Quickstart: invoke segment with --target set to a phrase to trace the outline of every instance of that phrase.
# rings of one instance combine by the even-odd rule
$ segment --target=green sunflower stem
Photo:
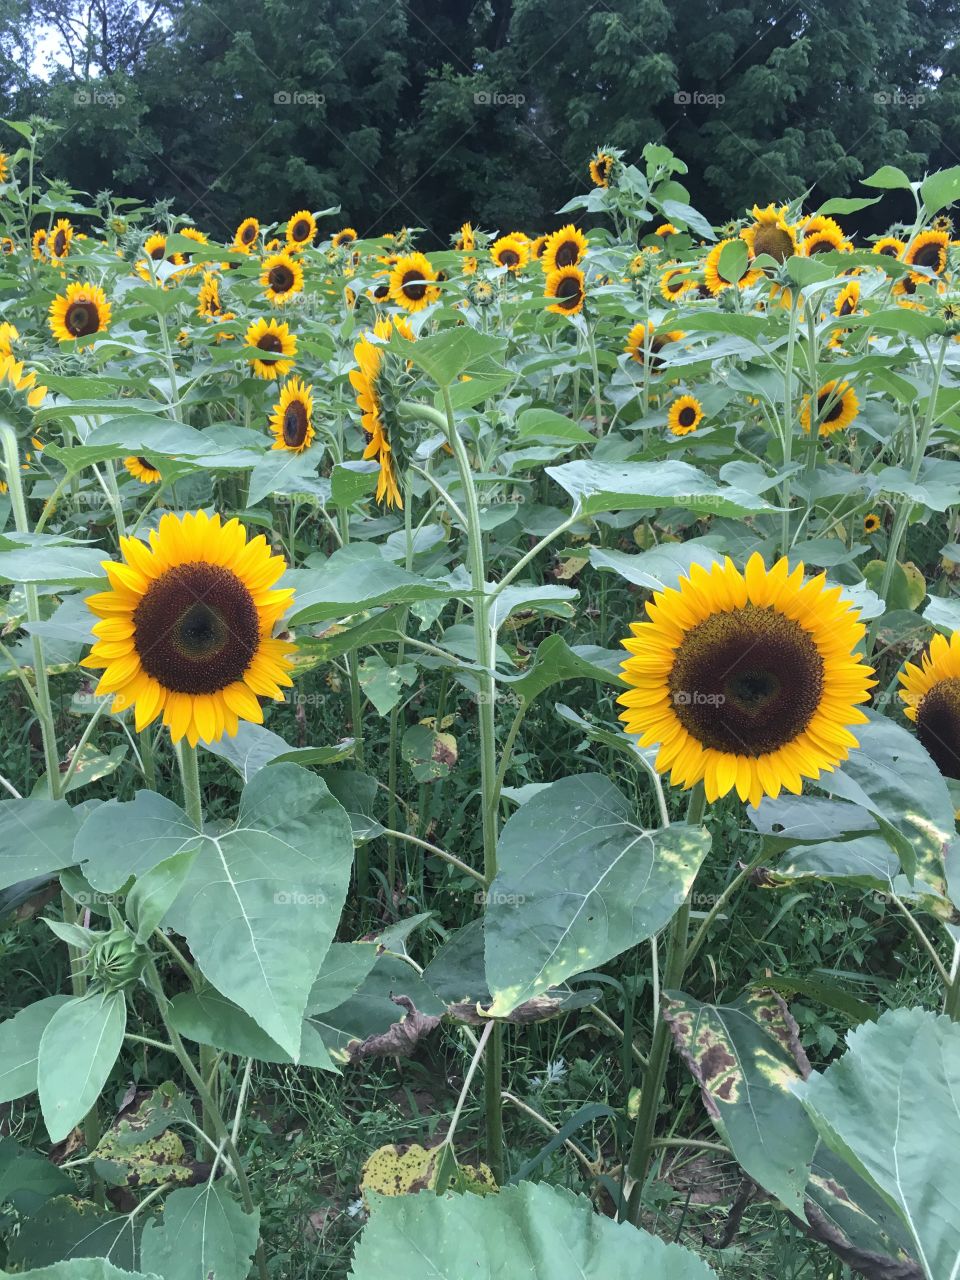
[[[200,829],[203,821],[201,792],[199,779],[198,756],[196,747],[190,745],[185,739],[181,739],[177,748],[177,752],[183,787],[184,808],[193,825]]]
[[[629,1189],[624,1218],[635,1226],[640,1224],[643,1191],[656,1143],[656,1130],[660,1101],[670,1049],[670,1033],[666,1019],[655,1009],[656,1019],[647,1070],[644,1076],[631,1150],[626,1169],[626,1185]],[[689,893],[670,924],[662,989],[675,989],[681,985],[686,970],[690,913],[690,897]],[[701,825],[706,805],[704,787],[701,781],[691,792],[686,818],[688,825]]]
[[[57,799],[62,792],[56,731],[42,641],[38,634],[32,632],[31,639],[38,714],[46,767],[47,785],[51,798]],[[13,428],[7,423],[0,423],[0,436],[15,527],[18,533],[29,533],[30,529],[23,488],[18,441]],[[32,623],[40,622],[41,617],[37,587],[25,583],[24,588],[27,620]]]
[[[956,942],[955,946],[953,963],[951,971],[951,980],[946,992],[944,1004],[944,1013],[954,1022],[960,1022],[960,942]]]
[[[601,388],[596,339],[594,325],[585,319],[584,326],[591,363],[595,422],[597,434],[602,434],[602,409]]]

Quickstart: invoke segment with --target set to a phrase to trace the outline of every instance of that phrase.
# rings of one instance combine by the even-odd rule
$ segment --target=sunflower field
[[[690,204],[685,163],[661,144],[631,155],[600,145],[553,231],[456,228],[439,251],[417,227],[365,239],[333,207],[262,225],[253,209],[227,241],[162,207],[42,180],[43,123],[14,124],[0,167],[0,676],[0,1274],[63,1280],[496,1279],[779,1277],[957,1280],[960,1257],[960,254],[950,210],[960,199],[960,167],[913,179],[889,164],[820,208],[761,192],[750,212],[716,228]]]

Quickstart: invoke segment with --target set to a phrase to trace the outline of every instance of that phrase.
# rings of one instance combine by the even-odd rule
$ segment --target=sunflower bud
[[[115,909],[111,908],[112,929],[97,935],[85,959],[85,966],[90,982],[106,992],[118,991],[138,980],[149,955],[148,950],[139,944]]]
[[[472,282],[468,288],[468,295],[473,305],[479,308],[485,307],[491,304],[494,298],[494,291],[491,285],[486,281],[477,280]]]
[[[948,298],[938,302],[934,309],[935,316],[944,324],[947,335],[953,337],[960,336],[960,299],[954,298]]]

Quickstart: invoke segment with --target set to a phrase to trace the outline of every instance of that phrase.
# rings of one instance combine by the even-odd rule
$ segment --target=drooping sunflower
[[[762,254],[766,254],[781,263],[796,253],[798,248],[796,230],[786,219],[788,206],[781,206],[778,210],[772,203],[762,210],[756,203],[751,211],[755,222],[739,231],[740,236],[747,244],[752,257]]]
[[[4,183],[8,181],[9,173],[9,156],[4,152],[0,152],[0,183]]]
[[[918,738],[942,774],[953,779],[960,779],[960,632],[953,632],[949,639],[939,634],[934,637],[927,651],[923,654],[919,665],[907,662],[898,677],[902,686],[900,696],[905,704],[904,713],[916,725]]]
[[[35,260],[39,260],[43,258],[45,242],[47,235],[47,229],[40,227],[33,234],[31,242],[32,255]]]
[[[280,253],[263,259],[260,282],[266,291],[266,298],[275,305],[282,305],[303,289],[304,274],[302,265],[288,253]]]
[[[588,238],[575,226],[569,224],[548,236],[540,260],[541,266],[547,275],[565,267],[577,266],[588,251]]]
[[[492,259],[496,266],[508,269],[512,274],[516,274],[526,265],[529,260],[530,247],[528,242],[517,233],[512,233],[499,238],[494,242],[489,251]]]
[[[303,248],[313,243],[317,230],[316,220],[310,211],[300,210],[293,215],[288,221],[286,235],[288,246]]]
[[[209,321],[233,319],[232,313],[223,311],[219,287],[219,278],[215,273],[207,271],[204,274],[202,283],[198,292],[197,314]]]
[[[863,520],[863,529],[866,534],[872,534],[878,531],[881,527],[881,517],[876,513],[868,513]]]
[[[672,402],[668,410],[667,426],[670,432],[675,436],[681,437],[695,431],[704,417],[702,405],[694,396],[687,394],[679,397]]]
[[[828,436],[849,426],[857,417],[859,406],[858,398],[850,385],[840,380],[831,380],[818,389],[816,400],[816,417],[821,420],[818,432],[819,437]],[[812,430],[810,396],[804,398],[800,416],[801,426],[807,434]]]
[[[615,167],[616,161],[615,157],[609,153],[599,149],[592,157],[589,163],[589,171],[591,179],[595,186],[602,188],[608,187]]]
[[[61,260],[68,255],[75,230],[68,218],[60,218],[49,232],[45,244],[45,248],[52,261],[56,262]]]
[[[258,219],[252,216],[244,219],[236,229],[233,240],[232,248],[242,251],[249,251],[256,242],[260,233],[260,225]]]
[[[75,283],[67,286],[65,294],[55,297],[49,308],[49,327],[57,341],[66,341],[89,336],[106,330],[111,320],[111,307],[103,290],[98,286]]]
[[[906,248],[905,242],[898,238],[893,236],[884,236],[875,241],[871,251],[875,254],[897,258],[900,258]]]
[[[708,801],[736,790],[741,799],[757,806],[765,794],[775,798],[784,789],[799,795],[804,778],[817,779],[823,771],[832,771],[858,743],[850,728],[867,720],[858,705],[867,701],[873,672],[854,651],[865,631],[857,610],[841,597],[840,587],[826,588],[823,575],[804,583],[802,563],[791,570],[785,557],[768,570],[756,552],[741,573],[729,558],[709,570],[695,565],[677,588],[658,592],[645,609],[650,620],[632,624],[632,637],[622,642],[630,655],[622,664],[624,682],[632,687],[618,698],[626,732],[638,736],[641,747],[660,746],[655,767],[685,789],[703,780]]]
[[[48,388],[37,383],[37,375],[35,370],[25,370],[24,361],[17,361],[14,355],[8,352],[0,355],[0,383],[6,383],[19,393],[26,393],[27,404],[31,408],[39,408],[46,396]],[[35,438],[33,442],[38,451],[43,447]]]
[[[297,339],[290,331],[287,324],[273,319],[267,320],[261,317],[250,324],[245,335],[245,346],[255,347],[263,354],[258,358],[253,358],[250,362],[256,375],[262,379],[272,380],[285,375],[292,369],[297,348]]]
[[[546,309],[550,312],[568,315],[579,314],[583,308],[585,297],[585,279],[583,271],[577,265],[568,265],[552,271],[548,276],[545,284],[544,293],[546,297],[554,300]]]
[[[124,467],[128,473],[143,484],[148,485],[159,483],[162,478],[161,473],[149,459],[141,456],[129,456],[123,459]]]
[[[462,224],[460,229],[454,239],[454,248],[459,251],[472,252],[476,247],[476,238],[472,223],[468,221]]]
[[[904,253],[902,260],[909,265],[926,268],[938,275],[944,271],[947,261],[947,254],[950,238],[946,232],[931,229],[920,233],[911,243]]]
[[[747,269],[739,280],[735,282],[724,277],[720,269],[720,257],[725,247],[729,244],[734,243],[734,239],[725,239],[717,242],[709,252],[704,262],[704,283],[714,297],[725,289],[735,286],[742,290],[752,285],[763,276],[762,270],[754,269]]]
[[[657,333],[654,321],[636,323],[630,331],[624,350],[636,362],[642,364],[648,361],[651,370],[657,370],[664,362],[661,354],[663,347],[670,343],[681,340],[685,335],[683,331],[672,331]]]
[[[262,534],[248,542],[246,529],[234,518],[222,526],[220,516],[198,511],[180,517],[166,513],[150,536],[150,547],[133,537],[120,538],[123,562],[103,562],[112,590],[87,597],[87,606],[101,619],[92,627],[97,640],[82,666],[103,671],[96,693],[114,695],[113,712],[134,706],[138,732],[161,715],[175,743],[185,736],[191,745],[236,735],[239,719],[263,723],[259,698],[284,699],[281,687],[291,685],[289,656],[296,646],[271,636],[277,623],[293,599],[293,589],[276,589],[275,584],[287,567],[284,558],[274,555]]]
[[[436,283],[437,273],[423,253],[415,252],[399,257],[392,267],[389,279],[389,296],[391,300],[411,313],[422,310],[440,298],[440,289]]]
[[[12,354],[13,349],[13,345],[20,337],[18,329],[10,322],[5,321],[0,323],[0,356],[7,356]]]
[[[357,405],[361,412],[361,424],[369,439],[363,455],[364,460],[376,459],[379,466],[376,501],[400,509],[404,506],[394,469],[391,447],[384,418],[384,408],[379,384],[382,375],[384,356],[382,345],[370,341],[370,336],[364,333],[353,349],[358,368],[350,371],[349,377],[356,394]],[[391,321],[384,318],[377,321],[374,328],[374,336],[384,342],[390,337]]]
[[[312,424],[313,402],[312,388],[295,376],[284,384],[278,402],[274,405],[269,421],[270,429],[275,438],[273,449],[302,453],[312,444],[315,434]]]
[[[332,239],[332,245],[336,248],[344,247],[348,246],[357,240],[358,234],[354,228],[350,227],[346,227],[335,233]]]

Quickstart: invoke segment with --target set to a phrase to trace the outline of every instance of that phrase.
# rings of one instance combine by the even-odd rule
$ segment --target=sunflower
[[[842,251],[850,247],[841,228],[834,220],[827,216],[809,220],[805,226],[800,251],[805,256],[812,256],[821,252]]]
[[[59,261],[68,255],[71,243],[75,233],[74,229],[69,219],[60,218],[49,232],[45,244],[45,248],[52,261]]]
[[[470,221],[463,223],[454,240],[454,248],[459,251],[464,251],[469,252],[474,250],[476,246],[476,236]]]
[[[260,225],[258,219],[254,217],[248,217],[240,223],[235,232],[231,248],[242,251],[249,251],[256,242],[260,233]]]
[[[353,227],[346,227],[335,233],[332,239],[332,245],[336,248],[345,247],[350,245],[358,239],[358,233]]]
[[[666,302],[674,302],[696,286],[695,282],[690,276],[688,269],[683,267],[674,267],[664,270],[659,282],[659,292]]]
[[[303,289],[304,274],[302,265],[288,253],[280,253],[266,258],[262,264],[260,282],[265,289],[267,299],[275,305],[282,305]]]
[[[878,532],[881,527],[881,519],[879,515],[875,513],[868,513],[863,520],[863,529],[866,534],[872,534]]]
[[[859,305],[860,295],[860,286],[856,281],[852,281],[839,292],[834,305],[834,315],[840,318],[846,317],[856,311]]]
[[[679,229],[671,223],[667,222],[657,227],[653,233],[656,236],[663,238],[673,235],[680,234]]]
[[[483,308],[491,304],[494,299],[494,289],[488,280],[478,280],[471,283],[468,291],[468,295],[473,305],[479,308]]]
[[[298,248],[303,248],[313,243],[317,230],[317,225],[314,216],[308,211],[302,210],[295,213],[288,221],[286,235],[288,246]]]
[[[392,268],[389,279],[389,295],[390,299],[410,312],[416,312],[424,309],[440,297],[440,290],[436,283],[437,275],[426,256],[418,251],[398,258]]]
[[[184,265],[184,270],[174,273],[181,279],[204,270],[203,263],[191,265],[191,254],[187,252],[181,252],[174,256]],[[191,226],[186,226],[178,229],[176,233],[201,245],[207,245],[209,242],[206,234]]]
[[[255,347],[265,355],[258,358],[253,358],[250,362],[257,376],[264,379],[272,380],[285,375],[293,368],[294,360],[286,357],[295,356],[297,349],[297,339],[290,331],[287,324],[273,319],[267,320],[261,317],[250,324],[245,335],[245,346]]]
[[[150,536],[150,547],[132,536],[119,539],[124,562],[103,562],[112,590],[87,597],[88,607],[101,619],[92,628],[98,639],[81,665],[103,671],[96,693],[114,694],[113,713],[135,706],[135,722],[138,732],[161,715],[175,743],[185,736],[191,745],[236,735],[239,719],[262,723],[261,696],[283,700],[281,685],[291,686],[289,655],[296,646],[271,636],[276,624],[293,599],[293,589],[276,589],[274,585],[286,569],[284,558],[274,555],[262,534],[248,543],[246,530],[235,518],[221,526],[220,516],[198,511],[180,517],[166,513]]]
[[[376,459],[379,465],[379,473],[376,494],[377,501],[402,510],[403,503],[393,466],[392,452],[384,419],[384,407],[379,385],[382,373],[384,356],[383,347],[371,341],[365,333],[353,349],[358,368],[350,371],[349,377],[356,394],[357,405],[361,412],[361,424],[369,439],[363,455],[365,460]],[[388,340],[391,332],[390,319],[380,319],[375,323],[374,336],[382,341]]]
[[[39,260],[43,257],[45,241],[47,236],[47,230],[44,228],[38,228],[33,234],[31,243],[32,255],[35,260]]]
[[[760,553],[753,553],[742,574],[729,558],[709,570],[695,565],[677,588],[658,592],[645,609],[650,620],[632,624],[632,637],[621,642],[631,655],[622,662],[623,680],[632,687],[619,697],[626,732],[637,736],[642,747],[660,746],[655,767],[686,789],[703,780],[710,802],[734,790],[756,807],[765,794],[774,798],[784,789],[799,795],[804,777],[815,779],[841,762],[858,744],[849,727],[867,722],[857,705],[868,700],[873,671],[853,651],[865,632],[857,610],[841,598],[840,587],[826,588],[823,574],[804,584],[802,563],[791,570],[785,557],[767,571]]]
[[[517,273],[526,265],[529,260],[530,247],[528,242],[516,232],[499,238],[494,242],[489,251],[492,259],[496,266],[507,269],[512,273]],[[546,252],[544,248],[544,253],[541,257],[541,262]]]
[[[568,265],[552,271],[547,278],[544,290],[545,297],[554,299],[547,311],[560,314],[572,315],[580,313],[583,309],[585,294],[585,274],[575,265]]]
[[[67,286],[65,294],[55,297],[49,308],[49,325],[54,337],[60,341],[66,341],[106,331],[111,319],[111,307],[104,292],[99,286],[75,283]]]
[[[898,238],[893,236],[885,236],[878,239],[872,246],[872,253],[895,258],[900,258],[906,248],[905,242]]]
[[[8,181],[9,175],[9,156],[4,152],[0,152],[0,183],[4,183]]]
[[[15,250],[15,245],[13,239],[9,237],[0,237],[0,253],[7,255],[13,254]]]
[[[670,432],[675,436],[680,437],[695,431],[704,417],[702,405],[693,395],[683,395],[674,400],[671,404],[668,411],[667,425]]]
[[[930,225],[933,230],[946,233],[948,237],[952,237],[955,229],[953,219],[949,214],[941,213],[934,217]]]
[[[595,186],[602,188],[608,187],[616,162],[614,156],[602,150],[597,150],[589,162],[589,171],[591,179]]]
[[[640,322],[631,329],[624,350],[635,362],[643,364],[649,360],[650,370],[657,370],[663,363],[663,358],[660,353],[665,345],[682,339],[685,335],[682,331],[671,331],[657,334],[654,322]]]
[[[311,446],[315,433],[312,424],[313,401],[312,387],[295,377],[286,382],[282,388],[279,401],[274,405],[269,421],[270,429],[275,439],[272,449],[302,453]]]
[[[143,484],[147,485],[159,483],[162,478],[161,473],[149,459],[141,456],[129,456],[123,459],[124,467],[128,473]]]
[[[12,353],[0,354],[0,383],[7,382],[16,392],[26,392],[27,405],[31,408],[38,408],[46,397],[48,387],[37,384],[37,374],[34,370],[25,371],[23,361],[18,362]],[[43,447],[36,439],[32,442],[39,451]]]
[[[223,312],[219,289],[219,279],[215,273],[207,271],[203,276],[203,281],[198,292],[198,298],[197,313],[209,321],[232,318],[232,314]]]
[[[898,677],[903,687],[899,692],[905,704],[904,714],[916,724],[918,738],[942,774],[953,779],[960,779],[960,632],[954,632],[949,639],[939,634],[934,637],[927,651],[922,655],[920,666],[907,662]]]
[[[816,401],[816,417],[820,423],[818,435],[822,437],[830,435],[850,425],[857,416],[859,405],[857,396],[848,383],[837,380],[831,380],[818,389]],[[800,419],[803,430],[809,434],[811,427],[811,405],[809,397],[805,397],[801,410]]]
[[[542,256],[549,238],[546,234],[538,236],[531,241],[529,247],[530,260],[540,260]]]
[[[0,356],[7,356],[12,354],[13,345],[20,337],[18,329],[12,323],[4,321],[0,325]]]
[[[716,295],[735,284],[741,290],[750,286],[762,277],[763,273],[759,269],[747,270],[739,280],[735,282],[727,279],[720,274],[720,256],[727,245],[736,242],[732,239],[725,239],[719,241],[709,252],[704,262],[704,281],[711,294]]]
[[[942,273],[946,266],[950,236],[944,231],[928,230],[919,234],[912,242],[903,255],[903,261],[910,265],[929,269],[936,274]]]
[[[754,222],[740,231],[740,236],[747,244],[752,258],[763,253],[782,263],[797,252],[797,242],[796,229],[786,220],[787,206],[783,206],[778,209],[772,203],[763,209],[755,204],[752,210]]]
[[[547,276],[564,267],[577,266],[586,254],[588,247],[588,240],[582,232],[571,224],[549,235],[540,258],[541,265]]]

